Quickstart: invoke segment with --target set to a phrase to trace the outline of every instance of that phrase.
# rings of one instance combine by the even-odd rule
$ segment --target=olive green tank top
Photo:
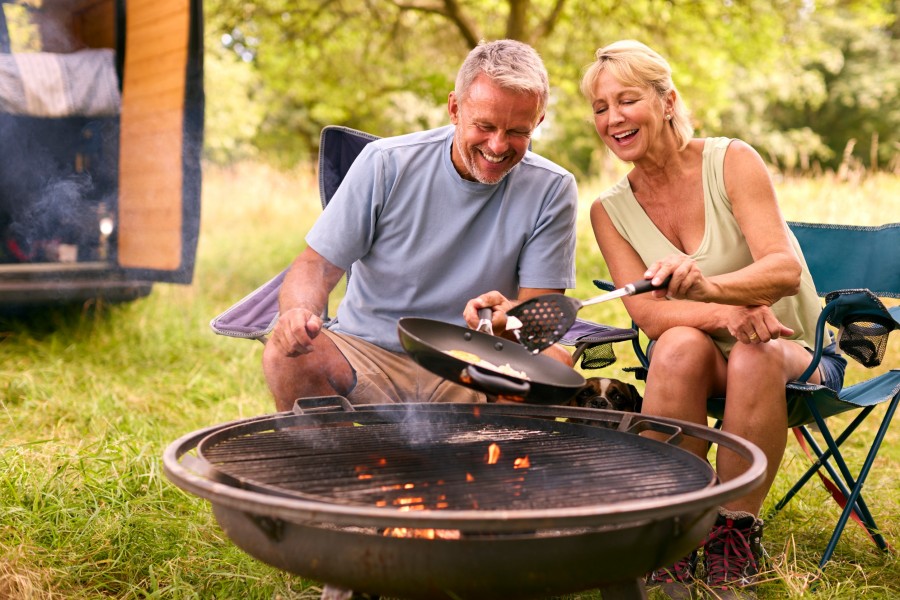
[[[749,247],[732,212],[731,204],[725,189],[724,176],[724,158],[731,138],[706,138],[702,158],[702,172],[706,220],[702,242],[694,253],[690,255],[705,276],[709,277],[738,270],[754,262]],[[628,180],[626,176],[620,181],[599,197],[617,231],[632,245],[646,265],[674,253],[684,254],[663,235],[647,215],[634,197]],[[798,295],[784,297],[771,307],[780,321],[795,332],[790,338],[808,348],[814,347],[816,322],[821,309],[821,304],[804,257],[795,236],[788,230],[789,237],[802,265],[801,286]],[[712,336],[716,344],[727,357],[736,340],[730,334]]]

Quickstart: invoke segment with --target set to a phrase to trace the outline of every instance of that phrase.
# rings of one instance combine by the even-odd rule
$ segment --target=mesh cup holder
[[[870,315],[866,320],[847,321],[843,324],[839,336],[839,346],[843,352],[849,355],[866,367],[875,367],[881,365],[886,349],[889,335],[893,328],[894,324]]]
[[[583,369],[589,370],[593,370],[602,368],[612,364],[616,361],[616,357],[612,343],[606,343],[593,346],[586,349],[583,353],[581,359],[581,365]]]

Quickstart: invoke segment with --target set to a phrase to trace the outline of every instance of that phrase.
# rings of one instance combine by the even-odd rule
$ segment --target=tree
[[[801,58],[819,49],[815,21],[838,11],[828,2],[745,0],[682,2],[672,0],[492,0],[258,0],[236,3],[231,0],[207,0],[209,44],[221,41],[250,63],[265,86],[255,94],[267,110],[254,141],[260,151],[286,165],[314,155],[322,126],[339,123],[385,136],[446,123],[446,99],[462,57],[481,39],[515,38],[531,43],[542,54],[551,76],[553,101],[537,142],[541,151],[581,175],[589,171],[598,155],[599,141],[592,129],[588,105],[577,90],[583,67],[592,60],[595,49],[619,38],[638,38],[660,51],[672,64],[680,90],[692,108],[698,131],[717,132],[735,100],[729,90],[749,72],[762,77],[782,72],[784,64],[801,65]],[[869,0],[839,1],[843,14],[881,14],[880,4]]]

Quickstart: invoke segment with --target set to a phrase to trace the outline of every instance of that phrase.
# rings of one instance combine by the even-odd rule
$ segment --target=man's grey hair
[[[479,75],[484,74],[503,89],[534,94],[540,99],[540,113],[543,114],[549,98],[549,78],[543,62],[538,54],[531,46],[515,40],[504,39],[490,42],[483,41],[470,52],[459,70],[455,84],[455,94],[461,100],[465,99],[468,89]]]

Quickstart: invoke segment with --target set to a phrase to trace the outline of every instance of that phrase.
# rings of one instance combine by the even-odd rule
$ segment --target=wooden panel
[[[159,120],[171,122],[171,127],[175,127],[182,120],[182,112],[180,106],[175,105],[172,110],[160,111],[156,113],[151,117],[135,117],[129,121],[127,129],[122,129],[122,135],[129,137],[135,136],[135,143],[140,144],[137,138],[154,134],[159,130],[160,126]]]
[[[119,262],[123,267],[172,270],[180,266],[182,251],[182,198],[183,112],[189,17],[189,0],[129,0],[128,5],[120,148],[119,185]]]

